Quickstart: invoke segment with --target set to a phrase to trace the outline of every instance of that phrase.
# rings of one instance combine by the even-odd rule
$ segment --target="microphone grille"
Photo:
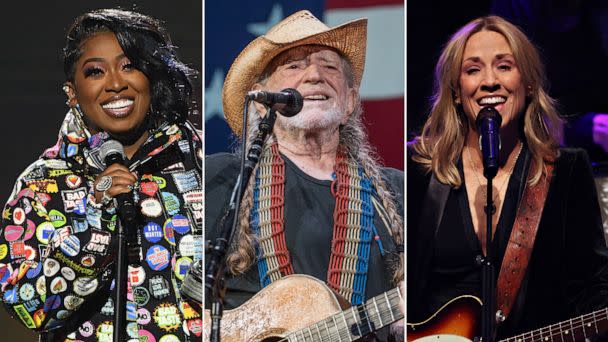
[[[291,88],[287,88],[282,90],[282,92],[290,93],[292,96],[291,102],[287,104],[286,109],[281,113],[285,116],[289,117],[294,116],[299,113],[302,109],[303,105],[303,98],[301,94],[295,89]]]
[[[486,106],[481,109],[476,119],[476,124],[479,128],[479,126],[483,120],[490,119],[497,122],[497,125],[500,125],[502,121],[502,117],[500,114],[494,107],[490,106]]]
[[[108,140],[101,145],[100,150],[100,154],[101,160],[105,160],[107,156],[113,154],[117,153],[121,155],[123,159],[125,158],[124,149],[123,145],[119,142],[115,140]]]

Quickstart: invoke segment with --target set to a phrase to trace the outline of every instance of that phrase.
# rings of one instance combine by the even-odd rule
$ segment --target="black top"
[[[481,298],[481,269],[477,262],[477,257],[483,255],[480,242],[474,230],[465,182],[459,189],[452,188],[449,193],[443,217],[437,232],[429,284],[429,314],[434,312],[451,299],[461,295],[469,294]],[[503,205],[492,242],[493,263],[498,271],[501,264],[516,216],[517,204],[523,194],[523,182],[526,178],[528,161],[528,150],[524,146],[516,163],[509,181]],[[458,165],[462,179],[464,179],[462,164],[460,161]],[[485,220],[479,229],[486,229]],[[495,272],[496,278],[499,272]]]
[[[536,239],[526,273],[509,318],[499,327],[498,338],[504,338],[536,329],[608,306],[608,251],[605,243],[596,190],[587,155],[582,149],[560,149],[538,230]],[[429,311],[429,293],[437,248],[435,234],[442,230],[443,215],[449,215],[455,206],[464,213],[470,212],[449,201],[453,190],[448,186],[432,180],[432,175],[411,159],[412,150],[408,148],[408,205],[407,226],[408,256],[407,260],[408,300],[407,316],[409,322],[419,322],[427,318],[425,313]],[[516,207],[503,207],[503,211],[515,215]],[[513,176],[508,189],[508,193],[517,193],[512,187],[515,181]],[[440,286],[441,291],[454,291],[445,286]],[[505,205],[513,202],[507,198]],[[503,215],[500,221],[508,221]],[[467,241],[466,235],[460,240]]]
[[[330,181],[316,179],[304,173],[284,155],[285,165],[285,237],[295,273],[311,275],[326,282],[331,249],[331,242],[333,234],[333,212],[336,199],[331,195]],[[239,168],[239,160],[233,155],[223,153],[207,157],[205,165],[207,202],[206,209],[206,239],[213,241],[218,234],[219,222],[228,202],[230,193]],[[387,229],[377,214],[374,221],[381,240],[372,242],[370,253],[366,292],[367,299],[393,288],[391,282],[392,274],[386,262],[389,253],[395,253],[395,245]],[[226,297],[226,308],[237,307],[260,290],[257,267],[253,266],[244,276],[231,278],[228,283],[229,292]],[[383,169],[389,186],[397,192],[399,205],[402,205],[403,173],[394,169]],[[385,253],[385,257],[380,256],[380,241]]]
[[[331,242],[333,234],[333,213],[336,199],[331,195],[330,181],[316,179],[303,172],[292,162],[284,156],[285,164],[285,204],[284,221],[285,238],[295,273],[311,275],[323,281],[327,281],[327,272],[331,251]],[[238,175],[240,161],[235,155],[221,153],[206,157],[205,167],[207,203],[205,207],[206,239],[213,241],[219,233],[221,218],[226,209],[233,185]],[[366,291],[366,300],[393,288],[392,273],[387,260],[395,251],[394,241],[377,213],[374,219],[374,223],[380,237],[380,241],[372,241],[370,252]],[[227,309],[239,306],[260,290],[260,282],[257,267],[255,263],[244,275],[227,279],[228,291],[225,298],[225,305]],[[395,169],[384,168],[383,170],[384,179],[396,198],[401,213],[403,205],[403,173]],[[384,251],[384,257],[380,252],[380,242]]]

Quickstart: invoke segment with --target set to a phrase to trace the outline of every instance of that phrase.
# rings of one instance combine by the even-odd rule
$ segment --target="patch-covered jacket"
[[[112,341],[115,296],[114,279],[114,261],[117,249],[115,236],[119,222],[114,206],[105,207],[95,202],[93,183],[98,174],[105,168],[99,156],[99,146],[110,137],[104,132],[90,136],[72,113],[68,113],[62,127],[57,144],[48,150],[21,174],[2,214],[2,225],[0,229],[0,282],[3,301],[9,313],[28,327],[44,333],[49,340]],[[135,247],[130,249],[127,292],[127,336],[134,341],[153,340],[165,342],[199,340],[201,335],[201,313],[188,304],[180,294],[179,288],[191,263],[201,258],[202,218],[201,162],[202,156],[200,136],[188,125],[163,125],[154,132],[127,163],[128,168],[139,176],[132,194],[139,211]]]

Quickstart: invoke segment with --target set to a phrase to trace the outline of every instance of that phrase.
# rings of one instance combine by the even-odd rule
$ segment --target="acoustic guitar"
[[[479,323],[478,318],[482,301],[478,298],[467,294],[453,299],[444,305],[427,319],[418,323],[407,323],[407,341],[423,342],[434,341],[442,342],[449,341],[470,341],[474,339]],[[582,341],[608,330],[608,307],[574,318],[502,340],[500,341],[509,342],[553,341],[566,342]]]
[[[403,299],[398,287],[368,300],[366,303],[348,308],[349,304],[318,279],[307,275],[289,275],[267,286],[238,308],[224,311],[221,326],[220,334],[222,342],[277,341],[356,341],[389,324],[404,317],[398,306]],[[204,311],[204,341],[209,341],[211,321],[209,310]]]

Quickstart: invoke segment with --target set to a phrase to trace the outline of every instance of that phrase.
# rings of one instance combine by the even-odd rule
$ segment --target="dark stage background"
[[[464,1],[410,0],[406,2],[407,30],[407,98],[406,103],[408,141],[414,132],[419,132],[428,114],[429,102],[432,91],[434,67],[443,46],[454,32],[469,21],[482,15],[493,14],[503,16],[523,29],[539,49],[547,70],[547,76],[550,83],[550,94],[560,102],[562,115],[567,116],[570,121],[587,112],[608,113],[608,86],[606,82],[608,74],[608,1],[602,0],[474,0]]]
[[[123,9],[133,9],[162,20],[177,46],[181,59],[195,69],[201,71],[202,65],[202,0],[177,1],[172,3],[165,1],[101,1],[65,0],[61,1],[13,1],[3,4],[0,17],[0,31],[2,35],[0,54],[0,104],[2,120],[0,124],[0,194],[0,203],[4,205],[18,175],[48,147],[55,143],[60,124],[67,110],[65,103],[66,97],[61,89],[64,79],[61,52],[66,31],[75,18],[88,10],[119,6]],[[17,321],[10,318],[4,309],[0,309],[0,341],[35,341],[37,337]],[[202,120],[200,115],[191,118],[200,129]],[[201,93],[199,78],[198,83],[197,95]]]

